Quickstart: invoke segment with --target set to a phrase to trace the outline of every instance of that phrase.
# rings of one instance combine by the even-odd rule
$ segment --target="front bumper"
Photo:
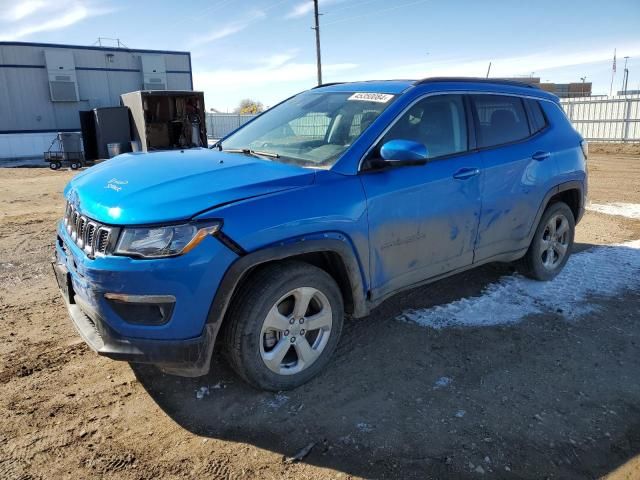
[[[153,261],[106,257],[91,260],[66,235],[65,230],[59,228],[54,270],[73,325],[85,342],[100,355],[117,360],[154,364],[169,373],[185,376],[206,375],[220,322],[207,323],[207,315],[220,278],[237,256],[215,239],[208,239],[191,252],[181,257]],[[176,301],[170,319],[161,325],[146,325],[129,321],[121,315],[105,297],[106,293],[122,293],[130,295],[162,295],[175,297]]]
[[[207,324],[202,335],[192,339],[172,341],[168,340],[148,340],[127,338],[119,335],[112,330],[97,316],[90,316],[84,311],[88,308],[77,303],[70,303],[65,297],[65,302],[73,325],[81,337],[89,347],[100,355],[116,360],[140,363],[146,363],[155,364],[166,372],[186,376],[199,376],[207,373],[215,339],[215,329],[213,324]]]

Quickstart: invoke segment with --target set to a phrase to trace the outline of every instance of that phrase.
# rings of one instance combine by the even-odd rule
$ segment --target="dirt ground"
[[[478,295],[486,285],[511,272],[509,265],[490,265],[392,298],[365,319],[347,321],[336,356],[324,374],[296,391],[277,394],[255,391],[237,379],[222,360],[216,357],[210,375],[195,379],[169,377],[148,366],[135,367],[95,356],[77,337],[57,291],[49,263],[53,250],[55,223],[62,213],[61,191],[73,173],[33,169],[0,169],[0,479],[112,478],[125,479],[178,478],[221,479],[440,478],[524,478],[529,479],[640,478],[640,291],[628,291],[616,299],[593,298],[600,308],[577,321],[568,321],[561,313],[533,315],[516,325],[475,328],[429,329],[394,319],[406,309],[444,304],[468,295]],[[593,148],[589,164],[592,202],[640,202],[640,153],[598,153]],[[640,239],[640,221],[589,212],[577,229],[577,251],[598,244]],[[285,460],[313,443],[313,448],[301,463]],[[443,376],[452,380],[444,389],[437,381]]]

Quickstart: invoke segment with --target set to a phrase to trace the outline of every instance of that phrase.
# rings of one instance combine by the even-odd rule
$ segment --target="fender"
[[[572,190],[576,189],[580,192],[579,199],[578,215],[575,220],[576,226],[582,217],[585,209],[584,200],[584,185],[582,181],[576,180],[572,180],[555,186],[548,191],[540,205],[527,239],[527,249],[532,240],[541,218],[548,205],[551,198],[555,195],[564,191]]]
[[[276,260],[282,260],[294,256],[307,253],[330,252],[338,254],[342,260],[349,279],[353,301],[353,317],[365,317],[369,311],[361,270],[355,253],[344,236],[340,234],[328,234],[323,234],[325,238],[317,239],[300,238],[290,243],[283,243],[252,252],[240,257],[229,267],[222,280],[211,305],[207,319],[207,325],[212,324],[216,325],[216,335],[224,318],[235,290],[246,273],[251,269],[261,264]]]

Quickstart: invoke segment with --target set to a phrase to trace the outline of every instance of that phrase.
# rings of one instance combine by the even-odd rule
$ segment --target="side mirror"
[[[427,147],[423,144],[412,140],[394,139],[383,144],[380,150],[380,155],[387,165],[392,166],[419,165],[423,165],[428,160],[428,152]]]

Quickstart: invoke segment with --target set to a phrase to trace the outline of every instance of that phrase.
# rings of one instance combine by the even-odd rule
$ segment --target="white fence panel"
[[[255,117],[255,115],[245,114],[224,114],[208,113],[206,117],[207,137],[215,139],[220,139],[250,120]]]
[[[632,96],[594,97],[584,97],[561,99],[561,104],[577,131],[588,141],[603,142],[640,142],[640,95]],[[254,115],[222,114],[210,114],[206,115],[207,131],[209,138],[220,139],[256,116]]]
[[[581,133],[584,138],[590,141],[615,142],[640,142],[640,96],[614,96],[593,98],[589,97],[562,99],[561,104],[577,131]]]

